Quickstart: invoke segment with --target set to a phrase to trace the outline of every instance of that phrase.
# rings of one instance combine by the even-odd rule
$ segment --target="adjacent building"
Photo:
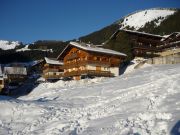
[[[119,67],[126,57],[126,54],[125,54],[115,51],[108,49],[100,48],[94,45],[82,43],[72,42],[70,42],[68,46],[64,49],[58,57],[57,60],[62,61],[63,59],[64,64],[63,69],[64,67],[64,77],[67,78],[72,78],[76,80],[79,80],[85,77],[97,77],[95,76],[104,77],[109,77],[118,76],[119,74]]]
[[[148,33],[135,31],[131,30],[120,29],[114,33],[111,37],[111,39],[114,39],[121,35],[122,31],[123,32],[130,36],[129,37],[131,41],[132,45],[132,53],[133,53],[135,57],[147,57],[145,58],[159,56],[164,52],[167,50],[171,50],[175,48],[178,49],[180,46],[180,32],[175,32],[167,36],[162,36]]]
[[[4,87],[4,79],[2,69],[0,64],[0,93]]]
[[[27,71],[26,67],[14,66],[10,67],[4,67],[4,75],[7,76],[7,79],[9,83],[14,82],[20,83],[24,81],[26,78],[27,80]]]
[[[54,80],[61,79],[63,76],[64,69],[63,68],[63,62],[61,61],[59,61],[55,58],[49,58],[45,57],[44,60],[45,58],[45,63],[43,67],[43,76],[45,79],[46,80]]]

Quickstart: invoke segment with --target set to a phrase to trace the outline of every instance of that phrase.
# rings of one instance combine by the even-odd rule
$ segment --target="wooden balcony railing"
[[[62,66],[44,66],[43,69],[62,69]]]
[[[43,75],[43,78],[48,79],[59,79],[63,77],[63,72],[62,74],[56,75]]]
[[[104,61],[90,60],[81,60],[79,61],[67,63],[64,64],[63,68],[66,69],[75,67],[84,66],[88,64],[94,64],[101,65],[105,65],[110,66],[111,64],[112,63],[108,61]]]
[[[52,72],[62,72],[63,71],[62,67],[61,69],[47,68],[43,70],[43,73]]]
[[[136,46],[138,47],[133,47],[133,50],[141,50],[148,51],[152,51],[156,52],[159,51],[159,48],[154,47],[150,47],[146,46],[148,47],[142,46]]]
[[[103,71],[89,70],[79,70],[77,71],[65,72],[64,75],[64,77],[69,77],[82,75],[86,75],[99,76],[110,77],[115,76],[109,71]]]

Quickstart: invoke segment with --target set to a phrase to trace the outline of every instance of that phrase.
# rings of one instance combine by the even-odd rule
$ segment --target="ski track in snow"
[[[103,78],[92,80],[82,80],[78,82],[74,81],[70,82],[64,82],[60,81],[54,84],[48,83],[40,84],[33,92],[28,95],[15,100],[10,98],[8,99],[0,97],[0,104],[1,108],[0,113],[0,134],[27,135],[96,135],[127,135],[131,134],[152,135],[168,135],[173,126],[180,118],[180,102],[179,98],[180,94],[180,64],[176,65],[153,66],[142,69],[139,69],[130,74],[125,74],[119,77],[107,79]]]

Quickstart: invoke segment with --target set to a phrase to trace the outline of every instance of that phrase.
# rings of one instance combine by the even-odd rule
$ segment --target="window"
[[[102,59],[99,57],[97,57],[97,60],[100,61]]]
[[[85,66],[81,66],[81,68],[80,66],[81,70],[85,70]]]
[[[76,53],[80,53],[80,50],[77,50]]]
[[[104,70],[107,71],[110,69],[108,67],[104,67]]]

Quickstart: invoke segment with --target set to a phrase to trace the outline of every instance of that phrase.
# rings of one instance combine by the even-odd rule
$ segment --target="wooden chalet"
[[[122,32],[124,32],[129,35],[133,46],[133,50],[132,51],[134,55],[134,56],[138,56],[151,57],[155,56],[159,54],[159,52],[163,52],[164,50],[176,47],[180,47],[180,34],[179,32],[175,32],[171,34],[168,36],[163,36],[147,33],[135,31],[122,29],[119,29],[118,31],[114,33],[111,37],[111,39],[116,38],[121,35],[119,34]]]
[[[10,83],[11,82],[15,82],[20,83],[26,80],[27,78],[27,71],[26,67],[20,67],[14,66],[12,67],[4,67],[4,75],[8,76],[7,77],[8,82]]]
[[[4,79],[2,69],[0,65],[0,93],[4,87]]]
[[[43,76],[45,79],[46,80],[54,80],[61,79],[63,76],[63,70],[64,72],[63,67],[63,62],[61,62],[54,58],[49,58],[45,57],[45,63],[43,69]]]
[[[64,71],[64,77],[67,78],[73,78],[71,79],[79,80],[85,77],[93,77],[97,76],[102,77],[109,77],[118,76],[119,74],[119,67],[126,57],[126,54],[125,54],[115,51],[108,49],[100,48],[90,44],[80,43],[74,42],[70,42],[70,43],[62,52],[58,57],[57,59],[59,60],[63,60],[64,62],[64,67],[63,65]]]

